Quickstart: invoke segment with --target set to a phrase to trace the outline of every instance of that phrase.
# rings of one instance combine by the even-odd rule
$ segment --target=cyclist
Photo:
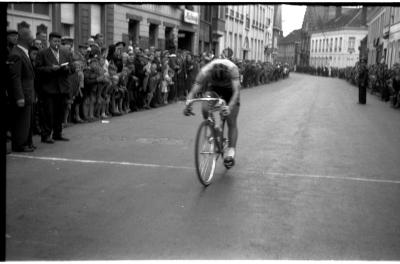
[[[234,63],[227,59],[215,59],[203,67],[198,74],[191,91],[187,96],[187,100],[191,100],[200,92],[214,92],[227,102],[227,105],[223,108],[221,112],[226,118],[228,129],[228,147],[224,154],[224,162],[227,167],[231,167],[234,165],[235,151],[238,135],[237,121],[240,105],[240,89],[239,72],[238,68]],[[184,115],[190,115],[192,107],[190,104],[186,104],[184,111]],[[203,107],[202,112],[205,119],[209,118],[208,117],[207,107]]]

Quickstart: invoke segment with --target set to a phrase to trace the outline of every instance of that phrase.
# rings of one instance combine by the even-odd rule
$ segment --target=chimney
[[[366,25],[367,21],[366,22],[367,18],[367,7],[363,6],[362,8],[361,15],[361,25]]]
[[[342,14],[342,7],[341,6],[337,6],[336,8],[335,17],[336,18],[340,17]]]

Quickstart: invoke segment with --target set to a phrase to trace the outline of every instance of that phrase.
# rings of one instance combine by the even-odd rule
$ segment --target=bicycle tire
[[[195,161],[196,173],[199,180],[205,187],[209,185],[212,181],[214,177],[216,167],[216,163],[218,155],[219,155],[217,151],[215,132],[213,125],[208,121],[206,120],[201,123],[199,127],[196,135],[195,146]],[[203,150],[204,144],[202,144],[202,140],[205,140],[206,145],[210,146],[208,151]],[[205,155],[210,155],[206,161],[202,161],[203,156],[207,156]],[[211,157],[211,163],[207,160]],[[204,131],[206,133],[203,135]],[[209,131],[209,133],[206,132]]]

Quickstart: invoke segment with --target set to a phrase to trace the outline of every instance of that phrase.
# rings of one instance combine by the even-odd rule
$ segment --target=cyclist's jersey
[[[239,72],[238,68],[234,63],[227,59],[215,59],[209,63],[204,66],[200,71],[196,78],[195,83],[201,86],[203,91],[213,91],[217,93],[223,99],[224,99],[228,104],[233,94],[232,81],[235,80],[239,80]],[[218,83],[211,80],[211,76],[212,70],[215,64],[222,64],[227,66],[230,77],[223,81]],[[239,104],[239,99],[238,102]]]

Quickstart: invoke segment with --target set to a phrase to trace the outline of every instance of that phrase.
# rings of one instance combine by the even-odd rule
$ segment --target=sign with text
[[[184,12],[184,22],[192,24],[197,24],[195,25],[199,24],[199,13],[195,12],[185,9]]]

